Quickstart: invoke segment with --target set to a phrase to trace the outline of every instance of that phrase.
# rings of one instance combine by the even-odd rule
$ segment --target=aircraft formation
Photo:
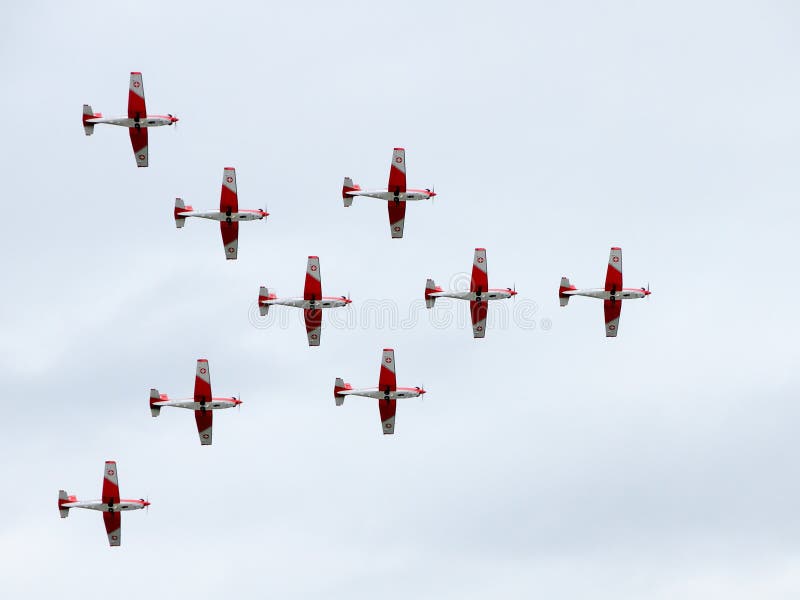
[[[109,118],[94,112],[90,105],[83,105],[82,122],[86,136],[93,135],[95,125],[106,124],[127,127],[137,167],[147,167],[149,163],[148,128],[174,125],[180,120],[171,114],[153,115],[147,113],[141,72],[131,72],[127,116]],[[373,198],[387,202],[390,231],[392,239],[403,239],[407,202],[431,200],[437,195],[432,188],[416,189],[407,187],[405,148],[393,148],[387,188],[364,190],[349,177],[344,178],[342,193],[344,207],[351,207],[355,197]],[[225,260],[236,260],[238,255],[239,222],[266,219],[269,215],[266,209],[240,209],[234,167],[224,167],[219,210],[199,211],[176,197],[173,216],[177,228],[183,228],[187,219],[193,217],[219,221]],[[278,298],[266,285],[260,287],[258,297],[259,314],[266,317],[271,307],[282,306],[303,309],[308,345],[314,347],[321,345],[322,311],[349,306],[350,296],[323,296],[319,256],[308,256],[303,297]],[[468,301],[473,334],[476,339],[485,337],[489,302],[510,299],[517,295],[515,287],[489,288],[486,248],[475,248],[469,291],[444,290],[428,277],[424,291],[426,307],[432,309],[438,297]],[[394,435],[397,400],[420,397],[427,393],[423,386],[397,387],[395,349],[383,348],[377,387],[355,388],[341,378],[335,378],[333,393],[336,406],[342,406],[347,395],[377,399],[383,435]],[[212,445],[213,411],[241,406],[241,399],[234,397],[213,397],[211,388],[209,362],[202,358],[197,360],[194,393],[190,398],[172,399],[155,388],[150,389],[149,404],[152,417],[158,417],[165,406],[193,410],[201,446]],[[623,288],[621,247],[612,247],[610,252],[604,288],[579,289],[572,285],[567,277],[562,277],[558,292],[560,307],[566,307],[573,296],[583,296],[603,300],[606,338],[618,336],[622,301],[649,297],[649,287]],[[121,512],[147,508],[151,504],[145,499],[124,499],[120,497],[116,462],[108,460],[105,464],[101,499],[82,501],[63,490],[59,490],[58,507],[61,518],[66,518],[73,507],[102,511],[110,547],[121,545]]]

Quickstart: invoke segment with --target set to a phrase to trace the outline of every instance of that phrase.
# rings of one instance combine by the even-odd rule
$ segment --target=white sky
[[[6,401],[0,465],[0,587],[7,598],[91,597],[394,598],[793,599],[800,584],[798,449],[797,195],[800,9],[795,2],[306,2],[276,3],[140,2],[11,3],[0,22],[5,219],[0,220],[5,285],[0,314],[0,376]],[[364,305],[390,301],[403,316],[419,305],[427,276],[442,284],[470,268],[475,246],[487,247],[490,285],[518,287],[518,297],[489,311],[495,316],[536,308],[523,327],[495,322],[484,340],[472,340],[463,302],[438,301],[459,323],[438,329],[421,310],[412,326],[369,326]],[[321,348],[309,348],[298,314],[281,327],[251,321],[259,285],[299,295],[308,254],[320,255],[325,294],[352,293],[351,328],[325,328]],[[149,111],[179,115],[180,127],[150,132],[150,168],[136,169],[126,131],[102,125],[87,139],[78,120],[83,102],[108,115],[125,114],[129,71],[142,70]],[[436,186],[437,202],[408,205],[404,240],[390,240],[385,204],[361,198],[345,211],[339,193],[344,174],[367,186],[385,186],[393,146],[406,146],[409,186]],[[171,215],[175,195],[198,208],[215,208],[224,166],[236,166],[241,208],[270,207],[269,221],[241,225],[238,262],[225,262],[217,224],[197,220],[176,231]],[[191,394],[196,358],[209,358],[214,393],[243,395],[242,410],[216,413],[213,447],[201,448],[190,411],[167,410],[152,420],[146,404],[151,385],[174,397]],[[583,287],[602,286],[609,246],[622,245],[626,286],[652,285],[652,297],[624,305],[619,338],[604,339],[601,302],[578,297],[562,310],[555,294],[562,274]],[[356,385],[375,385],[381,347],[396,348],[400,385],[426,385],[427,398],[399,404],[396,436],[382,437],[376,403],[355,397],[335,408],[331,387],[337,375]],[[76,510],[62,522],[55,507],[59,487],[88,499],[100,495],[103,459],[118,460],[122,495],[152,500],[150,512],[123,515],[123,548],[109,549],[99,513]]]

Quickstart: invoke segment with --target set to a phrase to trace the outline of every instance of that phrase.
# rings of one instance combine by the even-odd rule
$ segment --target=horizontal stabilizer
[[[269,304],[263,304],[262,302],[268,299],[269,295],[269,291],[267,287],[261,286],[260,288],[258,302],[260,315],[263,317],[268,315],[268,313],[270,306]]]

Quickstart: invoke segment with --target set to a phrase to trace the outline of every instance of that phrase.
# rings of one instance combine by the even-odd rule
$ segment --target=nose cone
[[[145,500],[142,503],[143,507],[147,507],[150,506],[151,503],[149,501]]]
[[[517,292],[514,290],[509,290],[510,295],[513,296],[517,295]]]
[[[644,292],[645,296],[649,296],[651,294],[650,290],[644,290]]]
[[[353,301],[349,298],[345,298],[344,300],[345,304],[349,304]]]
[[[422,388],[419,388],[418,391],[419,395],[423,395],[426,394],[426,390]]]
[[[438,195],[435,192],[431,191],[429,193],[429,198],[433,198],[434,197]]]
[[[179,120],[179,118],[172,116],[170,118],[171,123],[177,123]]]
[[[234,398],[233,397],[233,401],[236,406],[242,404],[242,401],[238,399]]]

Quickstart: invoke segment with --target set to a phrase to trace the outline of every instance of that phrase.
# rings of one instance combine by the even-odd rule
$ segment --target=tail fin
[[[358,191],[361,190],[361,187],[353,182],[353,180],[349,177],[345,177],[343,183],[342,194],[343,202],[345,207],[351,207],[353,200],[353,196],[348,194],[348,192]]]
[[[334,393],[336,404],[336,406],[340,406],[344,403],[345,395],[340,393],[344,390],[349,390],[353,388],[349,383],[345,383],[342,378],[336,378],[335,382]]]
[[[89,136],[93,134],[94,127],[94,123],[87,123],[87,119],[98,118],[103,116],[100,113],[96,114],[93,111],[91,105],[83,104],[83,113],[82,118],[83,124],[85,131],[86,136]]]
[[[62,490],[59,490],[59,496],[58,503],[60,515],[61,518],[65,518],[68,517],[69,511],[69,507],[64,507],[63,504],[76,500],[76,497],[70,497],[63,488]]]
[[[181,198],[176,198],[175,200],[174,217],[177,228],[181,228],[185,225],[186,217],[179,215],[184,212],[193,210],[192,206],[186,206]]]
[[[269,298],[269,289],[264,286],[260,287],[258,302],[259,310],[261,316],[267,316],[270,306],[269,304],[263,304],[261,303]]]
[[[566,277],[562,277],[559,289],[559,296],[560,306],[563,307],[567,306],[571,295],[564,294],[565,291],[578,289],[575,286],[571,285],[569,279]]]
[[[154,402],[164,401],[168,400],[168,396],[165,394],[159,394],[158,390],[154,388],[151,388],[150,393],[150,403],[151,415],[154,417],[158,417],[160,413],[162,406],[154,406]]]
[[[432,296],[429,294],[436,292],[440,292],[443,290],[436,285],[433,279],[428,278],[426,283],[425,294],[426,307],[429,309],[433,307],[436,300],[436,296]]]

